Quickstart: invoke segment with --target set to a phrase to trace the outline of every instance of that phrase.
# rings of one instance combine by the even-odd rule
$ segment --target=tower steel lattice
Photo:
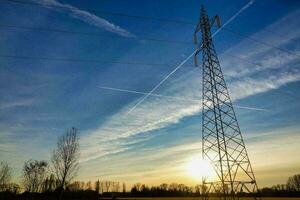
[[[197,62],[197,54],[202,50],[203,74],[203,95],[202,134],[202,158],[210,162],[214,169],[216,174],[217,180],[208,181],[203,178],[203,197],[206,199],[213,195],[217,195],[224,199],[236,199],[246,193],[252,193],[253,198],[256,198],[255,194],[258,188],[241,132],[237,120],[219,62],[212,39],[211,28],[216,21],[220,27],[220,21],[217,15],[211,21],[202,5],[200,21],[197,26],[195,32],[195,43],[197,43],[197,33],[201,30],[202,39],[202,43],[198,44],[198,48],[194,58]]]

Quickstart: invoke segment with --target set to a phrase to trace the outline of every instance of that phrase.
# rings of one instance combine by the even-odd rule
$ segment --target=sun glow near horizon
[[[212,166],[208,161],[204,160],[199,157],[191,157],[193,158],[189,159],[185,166],[185,169],[188,176],[198,181],[200,181],[204,178],[208,180],[214,179],[216,176],[215,172]]]

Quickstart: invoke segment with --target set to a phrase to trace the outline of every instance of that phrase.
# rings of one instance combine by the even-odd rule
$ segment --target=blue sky
[[[3,0],[0,7],[0,132],[0,158],[12,164],[16,178],[19,176],[25,159],[49,159],[50,150],[54,148],[58,137],[69,127],[74,126],[80,128],[81,159],[78,179],[85,180],[103,179],[154,184],[165,182],[182,182],[188,184],[196,184],[197,180],[187,176],[184,167],[188,160],[201,155],[201,68],[194,68],[192,58],[154,92],[158,94],[173,97],[150,96],[130,114],[125,115],[143,95],[109,90],[100,87],[109,87],[144,92],[148,92],[182,61],[195,50],[193,43],[188,44],[166,43],[142,40],[141,38],[153,38],[191,42],[194,29],[194,25],[148,20],[117,16],[98,12],[95,10],[178,20],[197,23],[201,1],[136,1],[132,0],[90,1],[37,0],[32,2],[47,4],[47,7],[16,3]],[[300,38],[300,1],[262,1],[256,0],[231,22],[226,27],[276,47],[270,47],[233,34],[225,30],[220,31],[214,38],[215,44],[237,115],[259,186],[266,186],[278,183],[284,183],[288,176],[299,173],[300,161],[299,148],[300,68],[299,64]],[[249,1],[203,1],[210,15],[219,14],[223,23],[240,10]],[[125,62],[152,63],[166,64],[161,66],[118,64],[6,58],[3,55]],[[44,28],[102,34],[103,37],[98,36],[27,30],[3,27],[3,25]]]

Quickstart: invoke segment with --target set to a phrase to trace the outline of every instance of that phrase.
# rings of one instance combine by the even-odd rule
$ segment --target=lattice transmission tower
[[[216,174],[216,180],[209,181],[203,178],[203,197],[206,199],[212,196],[218,196],[223,199],[236,199],[246,193],[252,193],[250,194],[255,200],[258,187],[256,181],[242,136],[236,117],[228,91],[212,39],[211,28],[216,21],[220,28],[220,21],[217,15],[211,21],[202,5],[200,20],[196,28],[194,37],[196,45],[197,43],[197,34],[201,31],[202,42],[197,45],[197,51],[195,54],[195,61],[197,61],[197,54],[202,51],[203,73],[203,98],[202,102],[203,106],[202,121],[202,158],[210,162]]]

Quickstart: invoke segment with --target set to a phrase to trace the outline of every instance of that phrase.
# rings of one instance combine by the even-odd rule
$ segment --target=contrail
[[[132,90],[117,88],[103,86],[99,86],[100,89],[110,90],[120,92],[130,93],[135,94],[140,94],[145,95],[149,93],[137,91],[136,90]],[[162,95],[153,93],[148,96],[162,97],[165,98],[181,100],[186,101],[198,102],[202,100],[201,99],[197,100],[198,99],[186,98],[177,97],[166,95]],[[263,108],[259,108],[246,106],[236,105],[234,104],[233,106],[237,108],[249,110],[260,111],[270,111],[268,110]]]
[[[250,1],[244,6],[235,14],[228,20],[217,30],[216,31],[213,35],[213,36],[219,32],[224,27],[232,21],[245,10],[251,6],[255,1],[256,0],[252,0]]]
[[[190,55],[183,61],[173,70],[162,80],[148,93],[139,101],[126,113],[128,114],[130,113],[139,105],[147,98],[161,85],[173,74],[183,65],[192,57],[197,50],[193,50],[195,51]]]
[[[134,37],[136,36],[125,29],[103,18],[97,16],[92,13],[85,10],[82,10],[69,4],[61,3],[59,1],[55,0],[38,0],[37,3],[42,3],[39,5],[42,5],[49,9],[57,11],[64,12],[68,13],[69,16],[75,19],[77,19],[96,27],[101,28],[107,31],[120,35],[124,37]]]
[[[236,105],[232,105],[237,108],[249,110],[258,111],[263,111],[268,112],[269,110],[268,109],[260,108],[252,107],[244,106]]]
[[[183,61],[173,70],[162,80],[148,93],[135,104],[127,113],[128,114],[130,113],[146,99],[159,87],[173,74],[182,66],[195,54],[197,50],[195,50]],[[231,22],[239,15],[250,6],[254,3],[255,0],[252,0],[249,2],[244,6],[236,13],[226,22],[214,33],[212,35],[213,38],[216,34],[218,34],[220,30]],[[201,44],[201,46],[200,49],[202,46]]]
[[[110,90],[115,91],[128,93],[139,94],[146,95],[149,93],[144,92],[140,92],[140,91],[124,89],[109,87],[103,86],[99,86],[100,89]],[[157,97],[162,97],[167,98],[180,100],[187,101],[195,101],[199,102],[201,100],[190,99],[178,97],[166,95],[164,95],[152,93],[152,94],[149,95]]]

